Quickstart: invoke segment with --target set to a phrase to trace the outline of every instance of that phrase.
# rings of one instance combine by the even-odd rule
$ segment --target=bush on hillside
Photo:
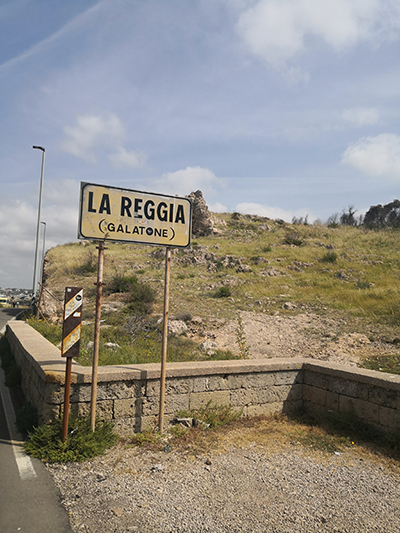
[[[384,227],[399,228],[400,226],[400,201],[395,199],[394,201],[383,206],[379,204],[375,206],[371,206],[365,215],[364,220],[364,225],[369,228],[386,228]]]

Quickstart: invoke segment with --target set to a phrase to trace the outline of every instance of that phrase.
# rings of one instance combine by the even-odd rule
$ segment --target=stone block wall
[[[331,363],[311,362],[304,362],[303,404],[306,409],[322,412],[326,410],[353,414],[358,418],[383,429],[400,430],[400,376]]]
[[[208,403],[230,405],[247,416],[290,412],[301,407],[323,411],[330,410],[351,412],[361,418],[387,429],[400,429],[400,377],[351,367],[302,359],[263,359],[259,360],[212,361],[206,362],[168,363],[166,372],[165,421],[171,421],[179,410],[203,408]],[[154,364],[98,367],[97,413],[102,419],[114,419],[118,433],[125,436],[157,425],[159,408],[160,364]],[[65,359],[61,358],[60,351],[24,322],[8,322],[6,334],[15,357],[22,371],[22,388],[27,399],[35,405],[38,410],[41,424],[49,421],[62,414],[64,398]],[[87,415],[90,411],[91,383],[91,369],[73,362],[70,403],[72,415]]]

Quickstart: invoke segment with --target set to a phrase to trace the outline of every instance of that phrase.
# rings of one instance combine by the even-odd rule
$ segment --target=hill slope
[[[355,227],[329,227],[322,225],[293,225],[260,217],[235,214],[214,214],[215,226],[213,235],[194,239],[191,250],[173,250],[171,265],[170,320],[178,328],[177,318],[187,326],[175,331],[180,339],[192,341],[185,349],[199,353],[198,346],[208,340],[205,350],[223,349],[242,357],[286,357],[299,356],[360,364],[366,359],[375,358],[376,368],[399,364],[400,357],[398,328],[400,303],[399,260],[399,232],[392,230],[373,231]],[[102,309],[104,339],[108,328],[118,327],[134,339],[145,331],[147,336],[162,314],[165,249],[125,244],[107,243],[104,267],[105,288]],[[59,246],[48,251],[45,259],[44,288],[40,305],[41,314],[55,323],[60,321],[65,286],[84,286],[84,320],[91,323],[94,314],[97,256],[96,243],[82,242]],[[143,285],[155,291],[157,295],[151,316],[139,317],[133,310],[129,293],[115,292],[118,280],[134,277]]]

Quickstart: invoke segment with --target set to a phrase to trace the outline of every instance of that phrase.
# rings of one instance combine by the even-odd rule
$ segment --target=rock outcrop
[[[192,199],[192,232],[193,236],[203,236],[212,235],[214,226],[212,216],[207,206],[202,193],[199,189],[195,192],[193,192],[188,195],[188,198]]]

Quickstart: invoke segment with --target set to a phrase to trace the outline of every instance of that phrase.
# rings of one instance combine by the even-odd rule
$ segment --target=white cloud
[[[365,137],[348,147],[342,155],[341,163],[354,167],[368,175],[386,177],[400,179],[400,136],[392,134],[381,134],[374,137]]]
[[[211,204],[208,206],[210,211],[216,213],[224,213],[229,212],[229,209],[224,205],[219,202],[215,202],[217,203]]]
[[[272,219],[281,219],[287,222],[291,222],[293,216],[302,217],[308,216],[308,220],[311,222],[313,218],[308,215],[307,211],[303,209],[293,212],[289,211],[276,207],[271,207],[266,205],[255,203],[248,203],[244,202],[236,205],[234,211],[243,214],[249,214],[261,216],[266,217]]]
[[[242,12],[237,23],[237,31],[251,52],[262,58],[271,66],[286,70],[291,60],[311,46],[314,38],[323,41],[336,52],[340,52],[366,40],[377,45],[381,41],[399,37],[400,21],[400,5],[398,0],[260,0]]]
[[[90,115],[78,116],[74,126],[65,126],[64,130],[66,137],[62,147],[65,151],[90,163],[96,163],[97,159],[95,153],[96,149],[104,147],[113,149],[121,143],[124,136],[124,129],[118,117],[114,113],[106,117]]]
[[[192,192],[201,189],[203,196],[215,194],[217,188],[223,188],[226,184],[226,180],[222,178],[218,178],[211,170],[197,166],[198,167],[190,167],[177,171],[163,174],[160,180],[156,180],[161,190],[169,194],[175,194],[186,195]]]
[[[62,147],[64,151],[84,160],[89,163],[96,164],[99,153],[104,151],[109,152],[108,157],[113,167],[118,169],[123,167],[138,168],[142,167],[146,161],[146,153],[139,151],[127,151],[123,144],[125,137],[125,129],[119,118],[114,114],[108,114],[106,115],[85,115],[77,117],[75,125],[64,127],[65,138]]]
[[[377,109],[371,108],[351,108],[349,109],[345,109],[342,114],[343,119],[355,126],[362,126],[376,124],[379,120],[379,113]]]
[[[114,168],[118,169],[123,167],[138,168],[143,167],[146,161],[146,155],[144,152],[136,151],[128,151],[123,147],[119,147],[115,153],[109,155],[108,157],[112,164]]]
[[[2,229],[0,236],[0,286],[16,286],[30,288],[32,283],[36,238],[37,216],[37,207],[26,202],[18,201],[7,202],[3,201],[0,205],[0,225]],[[65,199],[51,205],[43,206],[41,219],[46,222],[46,250],[59,244],[76,240],[78,223],[78,196],[75,207],[64,207]],[[41,258],[43,247],[43,227],[41,225],[39,250]]]

